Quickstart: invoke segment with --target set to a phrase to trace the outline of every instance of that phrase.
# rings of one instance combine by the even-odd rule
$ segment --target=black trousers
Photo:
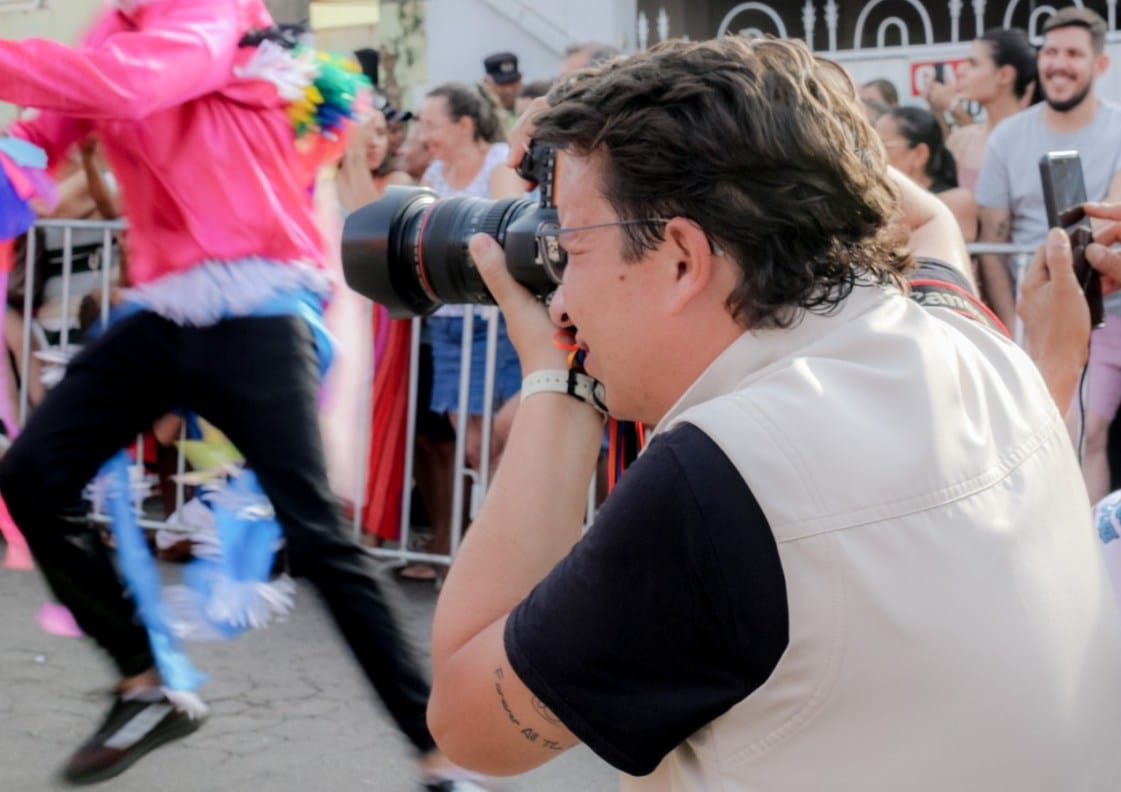
[[[191,409],[222,430],[251,464],[273,505],[287,540],[292,572],[313,582],[363,669],[403,733],[422,753],[435,747],[424,720],[429,687],[415,653],[396,621],[392,587],[379,578],[371,558],[344,532],[337,505],[328,487],[317,417],[318,371],[312,336],[305,322],[297,317],[253,317],[227,320],[206,328],[181,327],[148,311],[120,320],[74,358],[63,381],[53,389],[0,463],[0,491],[56,597],[71,610],[78,624],[108,652],[123,676],[135,675],[154,666],[148,641],[109,557],[75,534],[59,507],[73,503],[103,462],[160,416],[181,405]]]

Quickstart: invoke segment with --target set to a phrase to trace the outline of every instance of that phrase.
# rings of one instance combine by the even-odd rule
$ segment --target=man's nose
[[[569,327],[572,323],[565,307],[564,290],[563,285],[559,285],[553,293],[548,307],[550,318],[558,327],[565,328]]]

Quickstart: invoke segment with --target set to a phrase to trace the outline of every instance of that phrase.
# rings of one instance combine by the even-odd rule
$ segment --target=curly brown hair
[[[852,80],[836,63],[814,56],[802,42],[731,36],[703,42],[668,41],[650,50],[578,74],[549,93],[549,107],[537,121],[535,139],[581,155],[602,157],[601,191],[621,219],[681,216],[692,220],[742,268],[743,278],[726,300],[730,313],[748,328],[787,327],[797,322],[804,310],[827,312],[839,305],[857,283],[890,283],[905,289],[905,273],[914,265],[901,233],[891,227],[898,196],[887,174],[885,152],[856,99]],[[633,262],[662,241],[664,228],[655,224],[624,225],[624,259]]]

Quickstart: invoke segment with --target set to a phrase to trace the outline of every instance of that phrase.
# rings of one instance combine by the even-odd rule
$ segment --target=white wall
[[[482,61],[490,53],[509,50],[518,56],[520,69],[526,81],[550,78],[556,74],[566,46],[576,42],[599,41],[615,45],[626,51],[634,49],[635,0],[426,0],[426,19],[428,75],[430,85],[452,80],[473,81],[481,79],[484,73]]]
[[[63,0],[41,10],[13,12],[0,10],[0,36],[6,39],[19,39],[31,37],[48,38],[68,43],[75,43],[101,6],[101,0]],[[14,117],[15,107],[0,101],[0,126]]]

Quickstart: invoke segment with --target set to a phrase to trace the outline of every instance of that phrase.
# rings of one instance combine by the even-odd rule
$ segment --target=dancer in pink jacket
[[[289,33],[276,27],[261,0],[124,0],[105,10],[76,49],[43,39],[0,40],[0,100],[36,109],[33,119],[12,124],[6,132],[42,147],[53,163],[89,134],[96,134],[120,185],[134,287],[126,291],[126,313],[77,356],[0,463],[0,490],[55,595],[112,659],[120,676],[115,703],[105,721],[64,767],[63,778],[81,784],[117,775],[150,749],[196,730],[207,714],[198,697],[165,691],[154,665],[152,646],[109,559],[70,540],[59,509],[73,502],[104,461],[156,418],[179,406],[189,407],[222,429],[248,459],[273,504],[286,536],[292,568],[316,585],[354,654],[400,729],[415,747],[428,789],[456,789],[424,723],[428,684],[366,555],[343,531],[327,482],[316,418],[319,357],[325,352],[311,328],[330,287],[310,198],[315,169],[342,141],[342,118],[321,108],[313,120],[306,105],[307,78]]]

